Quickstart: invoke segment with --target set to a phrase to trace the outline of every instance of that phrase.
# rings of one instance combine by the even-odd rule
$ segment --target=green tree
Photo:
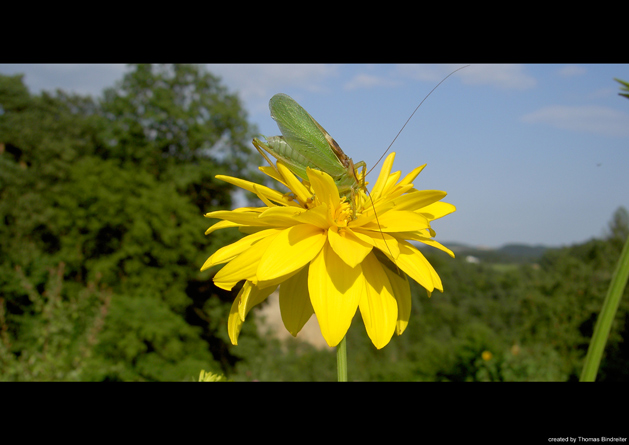
[[[607,237],[616,249],[622,249],[622,247],[629,236],[629,212],[623,207],[619,207],[614,213],[611,220],[608,225]]]
[[[248,175],[252,169],[251,130],[237,96],[228,93],[219,80],[199,67],[185,65],[166,66],[136,65],[99,100],[65,93],[30,95],[20,76],[0,76],[0,218],[0,287],[3,295],[5,352],[17,359],[29,350],[37,351],[35,338],[45,316],[41,308],[53,300],[66,308],[94,281],[111,293],[106,319],[79,373],[78,379],[107,380],[178,380],[197,377],[200,369],[225,373],[237,361],[219,330],[215,319],[227,316],[232,295],[216,289],[211,283],[211,273],[199,273],[199,268],[210,254],[235,234],[226,233],[206,238],[203,233],[210,223],[202,218],[203,213],[231,206],[231,186],[213,178],[217,174]],[[64,263],[62,285],[57,293],[45,292],[50,272]],[[83,333],[65,329],[63,335],[70,336],[70,343],[80,345]],[[45,302],[38,306],[25,288],[27,281]],[[215,308],[209,323],[203,310],[208,304]],[[58,379],[57,373],[48,375],[39,374],[39,379]]]
[[[19,336],[12,338],[7,331],[8,327],[5,312],[4,298],[0,297],[0,371],[0,380],[9,381],[68,380],[80,380],[85,374],[105,320],[111,300],[111,292],[97,283],[92,282],[75,294],[63,299],[63,281],[65,264],[61,263],[57,268],[49,271],[50,275],[43,292],[38,291],[26,278],[19,267],[16,269],[31,307],[32,316],[23,318]]]
[[[101,106],[103,115],[108,121],[106,127],[107,153],[103,156],[117,159],[123,163],[132,163],[134,168],[142,167],[161,179],[177,177],[181,183],[182,166],[201,166],[205,175],[202,181],[195,177],[190,178],[200,185],[214,182],[212,173],[247,175],[253,173],[251,161],[259,159],[251,148],[251,130],[238,96],[229,93],[217,77],[194,65],[145,65],[138,65],[113,87],[105,90]],[[207,194],[210,203],[214,195]],[[192,173],[186,169],[183,173]]]

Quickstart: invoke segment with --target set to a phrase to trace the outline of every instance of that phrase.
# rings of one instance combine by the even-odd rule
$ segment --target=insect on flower
[[[409,277],[425,288],[429,296],[435,289],[443,291],[443,286],[435,269],[412,242],[418,242],[434,247],[454,256],[453,252],[433,239],[436,234],[431,227],[431,222],[455,211],[454,205],[440,201],[447,195],[444,191],[414,189],[413,181],[426,165],[419,166],[402,178],[400,172],[391,172],[395,154],[388,154],[368,197],[364,179],[365,162],[353,164],[324,129],[302,108],[285,94],[272,97],[270,107],[283,135],[267,138],[266,144],[255,138],[253,143],[268,161],[265,150],[278,160],[269,167],[259,167],[262,171],[288,188],[290,193],[284,194],[263,185],[241,179],[220,175],[216,177],[256,194],[266,206],[210,212],[205,217],[223,220],[206,230],[206,235],[218,229],[236,227],[248,236],[219,249],[203,264],[201,271],[219,264],[225,264],[212,278],[217,287],[228,290],[245,281],[230,310],[228,332],[232,343],[236,344],[244,320],[251,308],[262,302],[279,286],[280,311],[286,329],[295,336],[314,313],[328,346],[335,347],[343,339],[357,310],[360,311],[368,335],[377,348],[385,347],[394,333],[401,335],[409,323],[411,303]]]
[[[283,136],[274,136],[266,138],[266,143],[254,137],[253,144],[271,166],[275,166],[264,152],[269,153],[286,165],[290,171],[304,181],[308,181],[306,168],[310,167],[328,173],[333,179],[341,196],[350,196],[353,208],[355,208],[355,197],[358,189],[364,186],[364,180],[366,164],[362,161],[355,164],[343,151],[338,144],[330,135],[310,114],[288,95],[281,93],[273,96],[269,103],[271,116],[276,122]],[[357,174],[357,170],[362,167],[362,174]]]

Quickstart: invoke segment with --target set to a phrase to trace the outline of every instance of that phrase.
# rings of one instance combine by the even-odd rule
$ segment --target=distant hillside
[[[541,245],[536,245],[532,246],[523,244],[508,244],[501,247],[498,251],[503,253],[514,257],[521,258],[537,259],[541,257],[545,251],[549,249],[549,247]]]
[[[471,246],[459,243],[454,243],[443,242],[442,244],[451,249],[457,257],[465,257],[469,256],[474,257],[483,262],[489,262],[530,263],[538,261],[545,252],[552,247],[540,245],[531,245],[514,243],[505,245],[499,248],[491,248],[479,246]]]

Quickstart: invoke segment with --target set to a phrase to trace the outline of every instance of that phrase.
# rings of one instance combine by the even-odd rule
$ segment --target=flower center
[[[335,224],[339,227],[347,227],[348,222],[353,219],[353,212],[350,204],[344,199],[337,208],[334,216],[334,220]]]

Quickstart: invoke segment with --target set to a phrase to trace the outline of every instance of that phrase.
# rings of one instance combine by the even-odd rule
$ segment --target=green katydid
[[[290,96],[281,93],[273,96],[269,103],[272,118],[276,121],[283,136],[266,137],[266,144],[256,138],[253,139],[253,144],[268,162],[273,165],[264,152],[270,153],[277,159],[283,161],[292,172],[302,179],[307,181],[306,166],[326,172],[333,178],[339,190],[342,195],[353,194],[361,185],[356,172],[360,167],[365,168],[366,164],[362,161],[355,164],[342,150],[338,144],[314,118],[294,100]]]
[[[269,105],[272,118],[276,121],[283,136],[266,137],[266,144],[257,138],[253,138],[253,144],[271,166],[275,166],[266,155],[265,151],[284,162],[293,173],[302,179],[308,181],[306,167],[314,168],[325,172],[333,178],[341,195],[349,195],[353,197],[357,190],[364,187],[366,165],[363,160],[355,164],[342,150],[338,144],[316,120],[294,100],[288,95],[282,93],[274,95],[270,100]],[[448,75],[431,90],[412,113],[393,140],[378,162],[383,158],[415,113],[432,92],[444,81],[465,66],[457,69]],[[356,172],[362,167],[360,179]]]

